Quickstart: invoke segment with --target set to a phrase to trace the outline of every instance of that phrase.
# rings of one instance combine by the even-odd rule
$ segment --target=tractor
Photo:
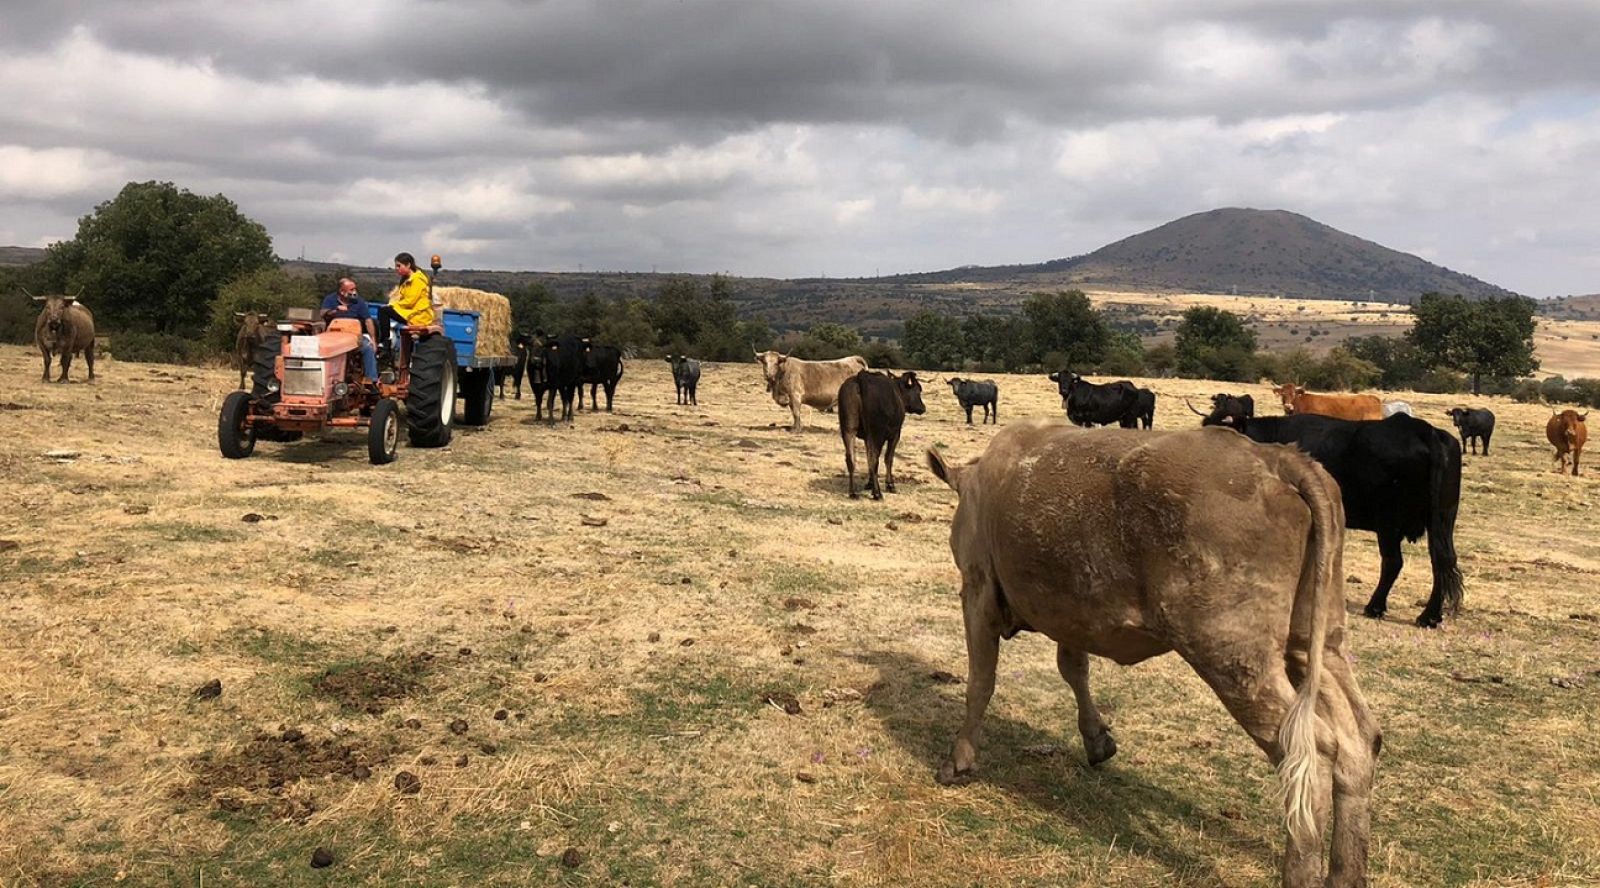
[[[452,441],[459,385],[466,404],[464,423],[486,424],[492,407],[494,370],[509,358],[475,355],[479,312],[441,309],[439,325],[401,327],[393,367],[382,370],[375,385],[362,382],[360,349],[361,321],[339,317],[324,324],[313,309],[291,309],[264,337],[253,362],[251,391],[237,390],[225,397],[219,417],[218,444],[223,457],[241,459],[252,455],[257,441],[293,442],[307,433],[335,429],[366,429],[369,460],[377,466],[396,460],[402,422],[412,447],[444,447]],[[436,275],[441,263],[436,255],[431,264]]]

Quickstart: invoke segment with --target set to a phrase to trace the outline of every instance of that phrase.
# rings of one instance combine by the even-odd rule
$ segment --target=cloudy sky
[[[196,0],[10,2],[0,18],[0,244],[42,245],[72,235],[77,219],[131,180],[166,179],[200,193],[224,193],[268,228],[280,255],[381,265],[397,251],[442,252],[454,267],[692,271],[779,276],[849,276],[1036,261],[1073,255],[1193,212],[1226,206],[1286,209],[1535,297],[1600,291],[1600,8],[1596,0],[1143,0],[910,3],[897,0],[681,0],[677,2],[386,0],[244,3]]]

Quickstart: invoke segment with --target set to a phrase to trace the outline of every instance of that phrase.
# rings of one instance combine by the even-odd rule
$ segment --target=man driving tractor
[[[369,308],[365,300],[358,295],[356,282],[349,278],[341,278],[338,283],[338,290],[324,298],[321,308],[321,319],[326,323],[338,318],[346,318],[359,321],[364,331],[360,339],[360,348],[363,365],[363,382],[368,385],[375,384],[378,374],[375,347],[377,340],[376,327],[369,315]]]

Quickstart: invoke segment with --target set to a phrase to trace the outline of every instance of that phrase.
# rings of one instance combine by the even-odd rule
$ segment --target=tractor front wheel
[[[409,444],[414,447],[443,447],[450,443],[453,431],[456,395],[456,352],[453,343],[444,335],[434,335],[418,341],[412,351],[409,370],[410,378],[405,407]]]
[[[369,458],[373,465],[384,465],[394,462],[397,457],[399,434],[399,418],[397,414],[398,404],[392,399],[383,399],[378,402],[372,411],[368,433]]]
[[[224,400],[219,417],[218,432],[219,449],[224,457],[231,459],[242,459],[252,455],[256,441],[255,431],[246,423],[252,398],[250,393],[241,390],[230,393]]]

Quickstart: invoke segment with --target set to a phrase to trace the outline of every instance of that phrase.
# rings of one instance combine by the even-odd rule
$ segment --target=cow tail
[[[1284,464],[1294,467],[1289,478],[1310,510],[1312,526],[1301,569],[1293,612],[1309,609],[1310,622],[1305,675],[1279,729],[1279,746],[1282,756],[1278,768],[1286,828],[1299,841],[1313,845],[1319,840],[1314,808],[1318,795],[1317,708],[1331,607],[1336,607],[1344,517],[1338,496],[1329,493],[1333,488],[1323,471],[1308,459],[1292,453]]]
[[[959,493],[959,481],[966,468],[953,466],[948,463],[938,448],[930,447],[927,451],[927,461],[930,469],[937,477],[951,488]]]
[[[1453,616],[1458,614],[1463,599],[1463,578],[1458,566],[1453,536],[1460,501],[1461,453],[1454,438],[1444,433],[1436,433],[1430,443],[1430,461],[1428,509],[1428,542],[1430,559],[1435,582],[1441,585],[1443,613]]]

